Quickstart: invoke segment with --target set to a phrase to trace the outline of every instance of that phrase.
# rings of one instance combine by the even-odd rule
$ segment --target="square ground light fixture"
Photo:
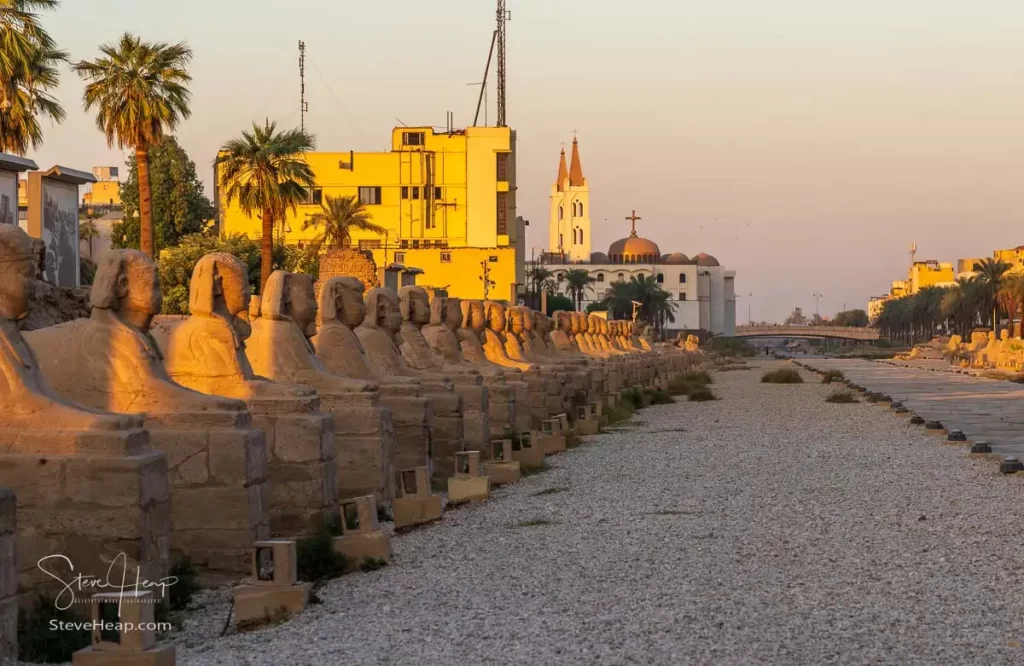
[[[256,585],[283,587],[294,585],[297,580],[297,550],[295,541],[279,539],[254,542],[252,553],[252,578]]]
[[[95,594],[92,598],[92,648],[97,651],[110,651],[143,652],[156,646],[155,634],[153,630],[155,599],[150,591],[127,591]],[[150,629],[139,629],[148,625]],[[134,627],[127,630],[123,627]]]

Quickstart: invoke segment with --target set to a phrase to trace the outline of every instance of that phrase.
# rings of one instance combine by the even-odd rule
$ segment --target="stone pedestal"
[[[138,664],[175,664],[174,647],[157,648],[154,628],[155,600],[151,591],[128,590],[117,592],[95,594],[91,599],[90,607],[92,626],[92,645],[75,653],[72,660],[74,665],[86,664],[98,666]]]
[[[18,655],[18,630],[17,583],[16,552],[15,534],[16,530],[16,499],[14,493],[7,489],[0,487],[0,663],[4,663],[6,659],[15,660]]]
[[[159,647],[139,652],[117,652],[97,650],[91,646],[73,653],[72,666],[174,666],[176,662],[176,648],[172,646]]]
[[[480,455],[478,451],[457,452],[454,457],[455,475],[448,479],[448,500],[450,504],[456,504],[474,501],[483,501],[489,498],[489,490],[490,486],[488,476],[481,476]]]
[[[234,589],[234,612],[236,623],[243,627],[251,627],[279,620],[301,612],[308,603],[311,583],[297,583],[297,555],[296,542],[289,540],[280,539],[254,543],[251,555],[251,572],[252,584],[239,586]]]
[[[512,448],[512,459],[520,463],[521,469],[538,469],[544,466],[545,453],[540,444],[541,434],[536,431],[529,432],[520,434],[517,439],[511,440]]]
[[[430,478],[426,467],[400,470],[396,476],[396,496],[392,506],[393,521],[395,529],[399,530],[434,521],[441,518],[443,509],[441,497],[430,493]]]
[[[366,560],[380,560],[389,561],[391,555],[389,535],[381,530],[378,523],[376,502],[374,496],[367,496],[343,500],[340,502],[342,535],[334,539],[333,544],[334,550],[346,556],[350,562],[350,569],[356,569]]]
[[[489,482],[492,487],[517,482],[521,477],[521,467],[519,462],[514,459],[512,439],[494,440],[489,443],[489,459],[483,463],[482,473],[489,478]]]
[[[545,455],[550,455],[566,451],[566,436],[562,433],[567,431],[568,429],[563,430],[563,424],[560,418],[553,418],[551,419],[545,419],[542,423],[542,428],[538,435],[535,445],[543,451]]]

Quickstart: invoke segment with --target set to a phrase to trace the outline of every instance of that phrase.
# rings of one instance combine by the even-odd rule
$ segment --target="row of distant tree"
[[[795,307],[793,311],[784,322],[784,325],[808,326],[832,326],[855,327],[865,327],[869,325],[868,314],[862,309],[856,309],[839,311],[831,320],[816,313],[809,317],[805,316],[800,307]]]
[[[114,230],[116,245],[136,248],[157,259],[160,249],[175,247],[191,234],[206,232],[206,223],[213,215],[213,207],[203,193],[194,166],[171,136],[180,123],[191,116],[188,66],[193,53],[186,43],[148,42],[127,32],[116,42],[101,46],[98,58],[73,62],[40,23],[41,12],[58,9],[60,0],[0,0],[0,151],[22,155],[43,145],[42,119],[60,124],[67,113],[54,95],[59,85],[59,66],[65,63],[87,83],[82,101],[85,110],[96,114],[97,125],[106,137],[109,146],[131,151],[130,175],[121,192],[126,220]],[[316,178],[303,155],[315,148],[315,137],[300,129],[278,129],[275,123],[266,121],[223,143],[217,159],[219,185],[228,204],[237,204],[244,214],[261,219],[259,284],[261,289],[275,265],[274,229],[283,222],[288,211],[307,201]],[[384,233],[354,197],[325,197],[321,211],[309,217],[303,225],[319,229],[308,253],[314,260],[325,247],[348,246],[353,229]],[[95,225],[90,223],[83,236],[88,240],[95,236]]]

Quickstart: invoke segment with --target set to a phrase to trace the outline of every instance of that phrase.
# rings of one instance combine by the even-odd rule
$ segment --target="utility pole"
[[[300,40],[299,43],[299,60],[300,82],[300,126],[302,131],[305,132],[305,115],[308,110],[308,105],[305,99],[305,42]]]
[[[817,292],[812,295],[815,299],[815,315],[820,317],[819,310],[819,299],[823,297],[823,295]]]
[[[506,0],[497,0],[497,9],[496,13],[497,25],[497,50],[498,54],[497,71],[497,86],[498,90],[497,109],[497,127],[506,127],[506,22],[511,19],[510,12],[506,10]]]
[[[751,316],[751,305],[752,293],[751,291],[748,295],[748,325],[749,327],[752,323]]]

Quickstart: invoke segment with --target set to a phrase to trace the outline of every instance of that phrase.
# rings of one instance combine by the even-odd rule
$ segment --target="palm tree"
[[[63,52],[57,51],[55,42],[40,24],[38,12],[55,9],[59,6],[59,0],[2,0],[0,4],[0,109],[6,110],[14,104],[21,84],[32,77],[39,51],[61,55],[64,60],[67,56]]]
[[[308,189],[315,184],[315,175],[303,156],[316,146],[313,136],[299,129],[277,131],[277,124],[268,120],[262,125],[253,122],[252,131],[243,131],[241,136],[223,143],[217,160],[219,180],[227,205],[236,202],[247,216],[260,215],[262,223],[260,293],[273,270],[273,232],[275,222],[284,220],[287,210],[294,210],[307,199]]]
[[[990,259],[984,259],[977,265],[979,276],[986,289],[986,296],[988,297],[989,305],[992,309],[992,319],[993,331],[998,332],[998,306],[997,295],[1000,289],[1002,280],[1005,273],[1010,269],[1010,265],[998,260]]]
[[[125,32],[117,44],[104,45],[100,49],[102,56],[96,60],[76,63],[72,68],[88,82],[84,94],[85,111],[97,108],[97,125],[104,133],[110,148],[116,143],[120,150],[128,146],[135,150],[138,174],[140,225],[140,250],[152,257],[154,253],[154,237],[148,155],[150,148],[158,144],[166,133],[174,130],[180,122],[190,116],[188,83],[192,80],[185,67],[192,58],[192,52],[185,43],[173,44],[144,42],[138,37]]]
[[[1024,322],[1024,276],[1020,275],[1013,275],[1003,278],[1002,285],[997,295],[997,299],[1000,304],[1008,314],[1009,318],[1009,324],[1011,331],[1014,329],[1014,315],[1020,310],[1022,317],[1022,322]]]
[[[671,294],[660,287],[655,277],[647,275],[632,276],[629,282],[615,282],[609,288],[606,295],[609,310],[616,319],[633,319],[633,302],[641,303],[636,313],[637,318],[652,323],[659,332],[666,322],[674,322],[674,308],[671,303]]]
[[[67,60],[66,52],[40,47],[30,54],[28,75],[20,75],[10,81],[13,86],[13,92],[7,99],[7,103],[0,108],[0,151],[23,155],[31,148],[38,148],[42,143],[43,134],[39,121],[40,117],[47,117],[55,124],[62,122],[66,114],[61,104],[48,91],[56,88],[59,84],[58,64]]]
[[[387,231],[384,227],[372,222],[370,212],[353,196],[332,197],[327,195],[326,201],[322,206],[322,210],[307,218],[303,224],[303,230],[323,225],[324,229],[313,241],[309,251],[310,256],[317,256],[325,246],[335,249],[351,246],[351,233],[355,230],[383,234]]]
[[[553,272],[537,262],[527,270],[527,276],[528,284],[533,286],[527,292],[532,294],[532,298],[537,309],[539,309],[540,303],[540,295],[543,291],[549,294],[555,293],[557,287]]]
[[[98,229],[95,223],[96,218],[93,214],[89,214],[86,220],[80,222],[79,227],[79,239],[87,241],[89,252],[89,260],[94,262],[93,240],[100,236]]]
[[[595,278],[591,277],[589,271],[582,269],[570,269],[564,274],[563,279],[566,284],[566,291],[573,300],[575,309],[579,310],[583,299],[584,293],[591,289],[591,285],[596,282]]]

